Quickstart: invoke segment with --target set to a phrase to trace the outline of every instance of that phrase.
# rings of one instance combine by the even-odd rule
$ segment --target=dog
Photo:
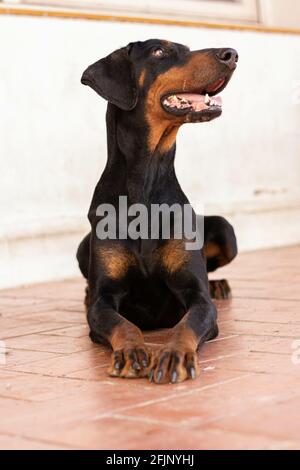
[[[187,250],[185,237],[165,239],[161,237],[137,239],[120,236],[120,230],[115,238],[98,238],[97,227],[103,216],[96,209],[102,204],[109,204],[116,209],[116,217],[120,219],[117,209],[120,196],[126,196],[130,205],[141,204],[148,208],[153,204],[184,205],[189,203],[178,182],[174,168],[177,133],[182,124],[207,122],[219,117],[222,112],[221,99],[216,95],[226,87],[237,65],[238,55],[234,49],[228,48],[191,51],[187,46],[163,40],[152,39],[142,42],[135,42],[112,53],[88,67],[83,74],[80,82],[89,86],[108,102],[106,118],[108,159],[103,173],[95,189],[88,215],[92,230],[79,245],[77,256],[80,269],[87,282],[85,302],[91,341],[111,346],[112,351],[111,362],[108,372],[111,376],[130,378],[148,377],[152,383],[176,383],[196,378],[199,372],[196,353],[201,344],[218,336],[217,311],[211,298],[229,298],[230,288],[226,280],[208,282],[208,273],[229,263],[237,255],[237,244],[233,228],[223,217],[204,217],[204,244],[202,248]],[[142,330],[170,328],[164,346],[153,354],[145,344]],[[197,216],[193,211],[193,224]]]

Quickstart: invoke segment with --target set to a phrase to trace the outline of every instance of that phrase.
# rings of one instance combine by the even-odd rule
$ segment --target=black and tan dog
[[[193,52],[183,45],[160,40],[133,43],[116,51],[87,68],[82,77],[82,83],[91,87],[108,102],[106,121],[107,129],[108,162],[94,193],[88,216],[92,230],[80,244],[77,255],[80,268],[88,283],[86,298],[87,315],[91,340],[111,346],[113,352],[109,375],[123,377],[148,377],[155,383],[179,382],[197,376],[198,371],[196,351],[202,343],[217,336],[217,311],[210,297],[226,298],[231,293],[226,281],[216,281],[209,283],[207,273],[230,262],[237,254],[236,240],[233,229],[227,221],[220,217],[205,217],[204,249],[188,251],[183,239],[112,239],[102,240],[97,237],[96,228],[101,217],[97,215],[97,207],[104,202],[117,208],[120,194],[128,197],[128,204],[143,203],[147,208],[152,204],[182,205],[189,203],[175,176],[174,163],[177,131],[183,123],[209,121],[220,116],[222,111],[220,98],[214,96],[225,88],[235,70],[238,56],[234,49],[207,49]],[[172,328],[164,346],[154,354],[146,347],[141,329]]]

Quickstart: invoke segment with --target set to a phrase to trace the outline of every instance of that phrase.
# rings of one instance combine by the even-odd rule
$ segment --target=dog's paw
[[[232,295],[231,293],[231,289],[227,280],[223,279],[224,280],[213,280],[209,281],[211,299],[212,298],[216,300],[224,300],[231,299]]]
[[[149,372],[150,354],[145,345],[142,345],[134,347],[132,346],[126,347],[123,349],[117,350],[112,353],[110,366],[108,370],[109,375],[113,377],[130,378],[140,378],[148,376]]]
[[[177,348],[175,344],[169,346],[165,347],[156,353],[152,360],[149,377],[150,381],[158,384],[173,383],[178,383],[188,379],[195,379],[199,373],[199,368],[197,362],[197,357],[196,352]]]

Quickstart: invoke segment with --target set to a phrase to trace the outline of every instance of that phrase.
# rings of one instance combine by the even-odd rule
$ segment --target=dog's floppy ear
[[[119,49],[102,59],[89,66],[82,75],[81,81],[84,85],[88,85],[102,97],[122,109],[127,111],[132,109],[136,106],[138,95],[134,68],[129,56],[128,47]]]

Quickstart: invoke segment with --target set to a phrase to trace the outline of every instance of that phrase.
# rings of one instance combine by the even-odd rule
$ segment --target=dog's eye
[[[158,57],[162,57],[165,53],[165,51],[161,48],[154,48],[156,49],[152,50],[151,55],[152,53],[152,56]]]

